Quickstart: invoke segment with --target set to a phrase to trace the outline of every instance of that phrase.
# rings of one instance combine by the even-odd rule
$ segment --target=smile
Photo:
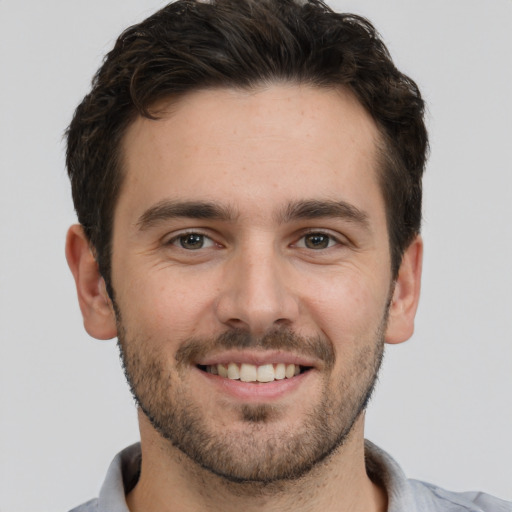
[[[267,383],[279,380],[290,379],[308,370],[310,368],[294,364],[290,364],[282,363],[257,365],[246,363],[239,364],[231,362],[227,364],[198,365],[198,369],[208,373],[232,380],[238,380],[244,382],[252,382]]]

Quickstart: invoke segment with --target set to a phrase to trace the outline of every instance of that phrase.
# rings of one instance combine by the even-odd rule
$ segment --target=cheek
[[[178,279],[174,276],[161,273],[152,276],[148,273],[147,277],[142,277],[131,284],[126,283],[119,295],[118,304],[122,314],[123,323],[127,332],[138,333],[146,338],[151,338],[156,342],[173,341],[204,334],[204,326],[207,322],[214,302],[214,295],[211,288],[204,283],[195,283],[188,280]]]
[[[388,293],[388,283],[378,282],[374,279],[363,279],[359,276],[355,276],[341,280],[331,280],[330,285],[322,289],[315,299],[309,302],[309,311],[313,322],[332,342],[336,351],[342,353],[350,350],[355,345],[375,343],[375,335],[381,325],[387,303]]]

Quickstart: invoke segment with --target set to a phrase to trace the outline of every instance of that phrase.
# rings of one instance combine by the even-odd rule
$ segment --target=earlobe
[[[99,272],[97,263],[90,247],[89,242],[80,225],[72,225],[68,231],[66,241],[66,258],[75,281],[79,303],[83,318],[86,331],[95,338],[104,340],[113,338],[117,335],[117,331],[114,311],[106,290],[105,283]]]
[[[395,344],[408,340],[412,336],[414,329],[414,320],[419,300],[421,281],[423,250],[423,243],[421,237],[418,235],[409,246],[404,253],[397,278],[395,284],[389,310],[389,316],[385,339],[386,343]]]

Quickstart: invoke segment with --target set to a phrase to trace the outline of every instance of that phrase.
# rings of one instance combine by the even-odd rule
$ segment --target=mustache
[[[333,367],[335,360],[335,353],[331,342],[324,336],[305,337],[297,334],[287,328],[275,328],[260,336],[255,336],[251,333],[242,329],[232,329],[212,338],[207,339],[197,338],[192,338],[185,340],[174,356],[178,365],[194,364],[199,359],[203,358],[213,351],[239,349],[280,350],[293,352],[298,355],[316,359],[322,361],[327,368]]]

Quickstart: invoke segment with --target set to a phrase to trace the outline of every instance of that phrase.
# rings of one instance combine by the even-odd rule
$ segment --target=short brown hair
[[[123,181],[120,153],[121,141],[128,125],[139,115],[152,118],[151,107],[159,100],[206,88],[231,87],[249,89],[265,83],[280,81],[323,87],[343,87],[349,89],[375,120],[382,137],[380,151],[380,184],[386,205],[393,275],[397,274],[404,251],[419,232],[421,221],[422,178],[428,147],[427,134],[423,119],[424,103],[416,84],[394,66],[386,47],[369,21],[356,15],[336,13],[319,0],[179,0],[168,5],[141,23],[123,32],[93,79],[91,91],[77,108],[67,132],[67,166],[77,215],[95,252],[100,271],[111,295],[111,244],[114,210]]]

